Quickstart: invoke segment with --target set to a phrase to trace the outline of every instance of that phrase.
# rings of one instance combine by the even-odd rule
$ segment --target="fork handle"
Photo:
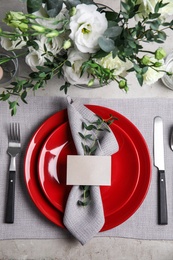
[[[15,193],[15,171],[9,171],[8,189],[7,196],[6,212],[5,221],[7,223],[14,223],[14,209]]]

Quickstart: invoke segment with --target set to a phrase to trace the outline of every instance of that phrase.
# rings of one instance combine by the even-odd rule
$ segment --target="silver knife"
[[[154,118],[154,164],[158,169],[158,224],[163,225],[167,225],[168,223],[167,205],[166,188],[165,170],[164,157],[164,151],[163,132],[163,123],[162,118],[157,116],[157,117]]]

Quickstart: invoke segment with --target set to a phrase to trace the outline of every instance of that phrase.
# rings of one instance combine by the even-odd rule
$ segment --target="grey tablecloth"
[[[28,99],[28,105],[21,104],[15,117],[11,117],[6,103],[0,103],[0,167],[1,171],[0,178],[0,239],[24,239],[39,238],[37,239],[63,238],[70,237],[67,231],[58,227],[45,218],[34,205],[29,196],[24,182],[23,161],[26,147],[33,133],[42,122],[55,112],[65,108],[66,106],[66,99],[54,97],[33,97]],[[168,210],[169,224],[166,226],[159,226],[157,223],[157,169],[153,166],[152,173],[152,178],[150,188],[146,198],[141,206],[132,217],[119,226],[108,231],[99,233],[98,236],[110,236],[145,239],[173,239],[173,154],[169,147],[169,140],[170,130],[173,124],[173,100],[169,99],[152,99],[112,99],[107,100],[99,99],[82,99],[83,103],[88,104],[96,104],[108,107],[121,113],[133,122],[141,132],[145,139],[151,152],[151,157],[153,154],[153,118],[157,115],[163,117],[164,122],[166,173],[167,190],[168,202]],[[21,123],[22,144],[22,153],[19,161],[16,185],[15,224],[4,224],[5,195],[6,191],[7,175],[9,158],[6,153],[7,145],[7,137],[6,133],[8,122],[17,121]]]

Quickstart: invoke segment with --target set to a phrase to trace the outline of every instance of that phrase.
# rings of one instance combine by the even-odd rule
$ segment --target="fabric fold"
[[[82,246],[101,230],[103,226],[105,221],[104,212],[100,190],[100,186],[90,186],[90,202],[85,206],[78,205],[77,201],[81,198],[81,191],[80,187],[76,185],[72,187],[66,205],[63,222],[66,227],[73,236],[78,239]],[[91,124],[99,119],[93,112],[88,109],[82,104],[78,100],[74,102],[69,96],[67,99],[67,106],[68,118],[73,140],[77,151],[78,155],[84,155],[84,150],[81,144],[81,138],[78,132],[83,133],[85,131],[82,126],[83,123],[87,124]],[[113,133],[104,121],[102,124],[102,128],[108,129],[110,130],[98,131],[92,130],[91,133],[97,140],[97,148],[94,155],[111,155],[118,151],[118,144],[116,139]],[[89,140],[88,140],[88,142],[94,142]]]

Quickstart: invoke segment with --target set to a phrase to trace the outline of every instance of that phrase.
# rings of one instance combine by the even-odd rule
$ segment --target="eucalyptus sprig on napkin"
[[[32,72],[24,79],[22,74],[4,90],[0,94],[0,100],[9,102],[9,106],[13,115],[15,114],[20,100],[27,103],[27,95],[30,90],[35,91],[46,86],[49,80],[53,78],[64,78],[64,84],[60,87],[66,94],[70,85],[84,85],[89,88],[93,87],[94,85],[103,86],[115,81],[120,89],[127,91],[129,88],[126,76],[130,73],[135,73],[139,85],[148,84],[152,84],[164,75],[165,71],[164,64],[164,58],[166,54],[163,48],[158,46],[154,51],[151,51],[150,43],[163,44],[167,38],[166,30],[173,30],[173,21],[167,21],[166,17],[173,14],[173,2],[165,0],[146,1],[142,0],[127,0],[121,1],[121,8],[119,12],[115,12],[107,7],[102,5],[97,4],[91,0],[27,0],[26,2],[28,13],[9,11],[5,16],[3,20],[8,27],[9,25],[9,31],[0,29],[1,46],[8,51],[19,50],[19,55],[24,55],[26,64],[31,68]],[[6,61],[2,58],[0,58],[0,65]]]
[[[100,146],[98,138],[98,132],[101,131],[106,131],[110,132],[110,128],[108,126],[112,124],[114,121],[118,119],[113,116],[111,114],[109,118],[105,120],[98,116],[97,115],[98,119],[92,122],[90,122],[87,124],[84,122],[82,122],[82,130],[84,131],[83,133],[79,132],[78,134],[80,135],[81,139],[81,145],[83,149],[84,153],[84,155],[94,155],[96,150],[99,149],[101,149]],[[77,201],[78,205],[83,206],[87,206],[90,201],[90,186],[86,185],[81,185],[80,188],[82,192],[82,199],[84,200],[79,200]]]

